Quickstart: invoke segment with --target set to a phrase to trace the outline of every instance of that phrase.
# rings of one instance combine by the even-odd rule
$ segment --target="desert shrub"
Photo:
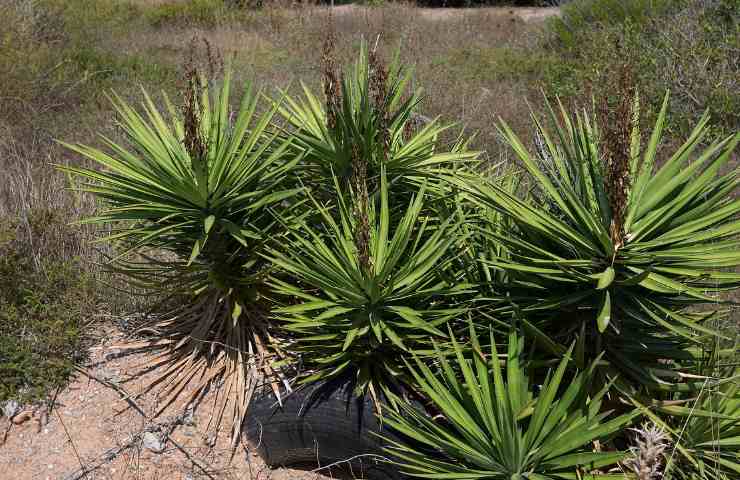
[[[333,57],[334,38],[330,35],[325,42],[322,60],[324,95],[324,103],[304,85],[304,99],[295,99],[286,95],[285,105],[281,110],[282,116],[293,129],[289,135],[297,148],[304,152],[303,167],[306,184],[320,190],[332,186],[334,176],[344,185],[352,180],[359,158],[367,170],[370,193],[376,193],[381,167],[398,187],[411,185],[411,190],[416,190],[420,179],[431,178],[441,170],[459,168],[476,163],[477,153],[467,150],[464,141],[460,140],[450,151],[438,150],[437,144],[441,134],[452,126],[441,124],[438,118],[419,122],[418,111],[422,99],[421,90],[407,92],[412,70],[402,67],[398,57],[387,67],[376,50],[368,51],[364,41],[360,46],[358,60],[343,73],[338,70]]]
[[[702,152],[698,148],[707,133],[708,116],[704,116],[685,143],[658,169],[656,161],[667,112],[667,96],[646,148],[642,151],[637,109],[626,87],[617,117],[597,125],[586,117],[562,112],[559,120],[552,112],[552,131],[538,124],[537,149],[531,154],[505,123],[500,129],[531,177],[531,194],[522,199],[489,182],[476,180],[470,190],[476,201],[510,219],[514,228],[504,234],[497,233],[498,225],[492,223],[490,236],[507,247],[508,258],[494,258],[489,264],[508,273],[498,292],[505,297],[498,312],[522,318],[530,333],[555,352],[562,352],[575,337],[579,339],[581,359],[603,354],[610,367],[639,388],[670,389],[674,370],[690,368],[705,335],[719,335],[701,324],[720,313],[716,308],[704,313],[686,309],[690,306],[717,304],[721,293],[739,287],[740,277],[725,270],[740,265],[737,248],[739,202],[729,195],[737,185],[734,172],[722,174],[740,140],[740,133],[714,142]]]
[[[293,335],[292,349],[306,366],[303,381],[333,381],[351,383],[357,396],[371,395],[377,404],[381,398],[391,399],[410,385],[401,359],[428,348],[430,335],[445,341],[448,335],[442,325],[467,311],[458,299],[469,290],[456,269],[447,270],[458,239],[459,218],[455,215],[437,216],[435,208],[446,192],[438,183],[439,172],[461,170],[476,162],[477,154],[468,150],[462,140],[446,150],[437,139],[444,128],[436,120],[416,125],[414,115],[421,98],[418,92],[405,93],[410,74],[396,61],[387,70],[376,50],[368,51],[362,43],[358,60],[341,76],[335,67],[330,34],[325,44],[323,63],[324,103],[304,87],[305,101],[287,100],[282,114],[293,128],[289,136],[301,154],[300,174],[305,184],[312,187],[311,208],[301,226],[293,231],[291,242],[274,248],[269,258],[283,271],[273,281],[274,288],[285,297],[296,299],[274,311],[276,316]]]
[[[671,91],[671,114],[668,119],[667,129],[670,136],[686,136],[706,108],[713,111],[710,138],[717,138],[737,130],[740,125],[740,90],[738,82],[740,71],[736,50],[740,37],[740,4],[726,0],[670,1],[631,0],[627,2],[607,0],[571,2],[566,6],[562,18],[550,20],[544,47],[551,60],[553,56],[570,67],[566,70],[547,68],[549,62],[544,63],[540,78],[550,92],[569,98],[583,98],[593,92],[597,97],[608,95],[617,69],[624,62],[634,70],[638,89],[646,100],[643,113],[645,119],[652,122],[660,109],[659,100],[666,89]]]
[[[72,366],[84,357],[85,325],[89,323],[95,308],[97,295],[92,278],[88,275],[78,259],[55,256],[50,249],[48,255],[39,257],[29,250],[31,243],[24,237],[30,235],[40,242],[51,232],[74,237],[76,233],[65,225],[58,212],[40,209],[31,211],[25,219],[0,219],[0,400],[12,398],[22,402],[39,400],[56,388],[64,385],[72,371]]]
[[[451,359],[438,353],[440,368],[437,372],[418,360],[411,370],[425,396],[446,421],[439,421],[407,404],[403,405],[404,415],[391,411],[386,422],[405,436],[402,442],[391,441],[387,450],[404,473],[420,478],[508,479],[527,478],[591,478],[591,470],[605,471],[626,456],[612,445],[594,452],[591,443],[599,440],[605,445],[640,413],[635,409],[616,416],[602,407],[606,400],[607,388],[589,394],[596,365],[587,366],[582,372],[570,377],[567,366],[573,346],[541,385],[533,386],[536,380],[523,338],[513,329],[508,335],[503,368],[493,335],[489,336],[491,357],[485,356],[475,333],[471,331],[469,356],[461,344],[454,342],[454,354]]]
[[[303,382],[340,380],[334,385],[350,384],[357,396],[371,395],[373,400],[392,399],[411,384],[402,360],[413,353],[429,351],[431,337],[443,343],[449,338],[444,324],[466,313],[467,307],[455,299],[469,290],[469,284],[441,274],[451,255],[450,250],[457,240],[459,223],[421,217],[428,195],[423,188],[416,193],[405,211],[392,215],[388,182],[384,170],[381,174],[378,201],[369,201],[361,188],[336,190],[336,208],[331,209],[315,204],[321,215],[319,225],[304,224],[294,233],[293,240],[287,247],[273,250],[271,257],[276,265],[282,268],[289,280],[273,279],[275,290],[296,301],[275,310],[275,315],[294,336],[293,351],[300,355],[305,367]]]

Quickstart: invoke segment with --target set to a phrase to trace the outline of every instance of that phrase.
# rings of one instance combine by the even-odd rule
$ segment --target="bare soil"
[[[246,439],[235,450],[231,448],[228,433],[222,432],[214,438],[207,428],[210,407],[208,395],[190,419],[182,420],[183,405],[175,405],[156,418],[150,418],[157,406],[157,399],[152,395],[132,397],[135,407],[121,397],[127,394],[136,394],[157,371],[141,376],[135,375],[148,360],[145,354],[118,356],[120,351],[114,346],[123,342],[120,333],[111,332],[91,348],[91,359],[85,368],[89,375],[80,372],[56,398],[50,415],[41,407],[14,416],[17,424],[0,416],[0,443],[6,433],[5,443],[0,446],[0,479],[5,480],[194,480],[198,479],[283,480],[321,480],[331,478],[331,472],[270,469],[253,451]],[[163,440],[164,451],[157,453],[144,446],[143,437],[148,430]]]

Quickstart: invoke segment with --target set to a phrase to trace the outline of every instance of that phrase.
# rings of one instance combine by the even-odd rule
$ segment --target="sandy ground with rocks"
[[[43,408],[16,415],[13,422],[0,416],[0,443],[6,437],[0,449],[0,480],[194,480],[198,479],[283,480],[320,480],[331,478],[331,473],[268,468],[251,450],[247,441],[232,451],[227,432],[222,433],[215,439],[207,433],[208,396],[195,414],[186,415],[175,407],[154,419],[146,418],[153,413],[157,401],[151,394],[134,400],[143,412],[138,412],[122,399],[123,394],[139,392],[149,376],[140,377],[135,375],[147,358],[142,354],[117,356],[118,350],[110,346],[123,341],[115,331],[91,349],[91,357],[86,367],[87,371],[99,381],[81,373],[57,396],[50,416]]]

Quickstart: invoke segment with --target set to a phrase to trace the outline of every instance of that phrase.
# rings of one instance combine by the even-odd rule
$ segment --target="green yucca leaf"
[[[574,376],[564,391],[561,386],[565,377],[571,349],[535,394],[524,360],[522,338],[513,330],[509,333],[505,372],[498,359],[497,347],[491,334],[490,359],[481,354],[475,330],[471,325],[470,333],[473,352],[466,354],[461,345],[453,339],[454,369],[445,353],[439,353],[440,372],[435,372],[417,357],[409,369],[422,393],[430,399],[434,410],[443,419],[433,418],[405,403],[400,412],[390,411],[384,420],[402,436],[400,441],[389,440],[387,452],[405,475],[422,478],[514,479],[519,478],[589,478],[591,471],[614,465],[625,457],[625,452],[614,451],[594,452],[589,445],[593,441],[607,439],[633,420],[638,414],[637,410],[609,418],[609,414],[599,414],[601,400],[606,393],[606,389],[589,396],[590,382],[595,369],[594,365]],[[520,414],[526,406],[529,415]]]
[[[719,294],[740,286],[740,275],[732,270],[740,264],[740,200],[733,198],[740,170],[725,171],[740,139],[740,132],[702,148],[709,117],[704,116],[684,144],[658,168],[658,151],[668,103],[666,99],[644,153],[639,150],[639,127],[634,113],[628,155],[641,154],[641,159],[631,157],[621,182],[629,187],[617,213],[612,210],[619,186],[608,184],[611,166],[601,164],[606,152],[598,129],[586,114],[570,115],[560,103],[558,115],[549,107],[553,134],[535,119],[538,134],[536,150],[533,154],[504,122],[499,129],[525,168],[531,182],[529,194],[521,196],[493,180],[448,174],[447,182],[462,190],[486,213],[476,217],[481,242],[501,244],[503,248],[478,261],[502,273],[491,285],[499,299],[492,308],[495,315],[526,317],[527,331],[550,351],[561,351],[583,330],[583,355],[593,358],[604,350],[609,370],[622,372],[623,381],[631,379],[634,387],[672,388],[681,378],[656,377],[653,372],[691,368],[692,348],[717,333],[705,324],[709,316],[695,314],[694,305],[708,305],[721,315]],[[622,231],[614,233],[614,220],[623,217]],[[501,229],[498,218],[505,218],[511,228]]]
[[[663,476],[666,480],[728,480],[736,478],[740,472],[740,391],[740,371],[735,367],[721,367],[718,363],[720,356],[715,350],[706,360],[704,365],[695,369],[695,376],[701,380],[698,392],[673,393],[664,400],[649,405],[632,398],[633,403],[641,409],[643,413],[669,436],[669,451],[666,455]]]

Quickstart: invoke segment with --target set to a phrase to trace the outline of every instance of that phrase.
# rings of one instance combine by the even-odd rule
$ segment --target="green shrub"
[[[591,34],[592,29],[608,25],[621,25],[627,23],[646,25],[657,15],[664,13],[684,0],[576,0],[567,3],[561,7],[561,15],[548,20],[549,28],[556,41],[566,48],[571,49],[578,48],[583,36]]]
[[[735,61],[740,40],[740,3],[729,0],[680,1],[644,0],[596,0],[570,3],[563,8],[563,17],[550,20],[543,45],[545,52],[532,52],[543,57],[541,72],[531,77],[544,84],[548,92],[572,99],[580,97],[584,104],[591,100],[581,97],[591,93],[598,97],[609,94],[622,64],[627,64],[633,70],[637,88],[646,100],[643,116],[646,121],[653,122],[660,108],[660,99],[664,91],[671,90],[671,114],[668,118],[667,129],[670,137],[686,137],[705,109],[712,110],[709,140],[735,132],[740,126],[740,91],[736,82],[740,75],[740,63]],[[548,68],[555,61],[567,65],[567,69]]]
[[[405,416],[391,410],[386,421],[404,436],[402,442],[391,441],[387,450],[404,473],[417,478],[487,480],[599,478],[598,474],[625,458],[626,453],[605,444],[640,414],[634,409],[617,416],[605,408],[607,389],[595,390],[591,383],[597,365],[589,365],[576,375],[569,376],[567,365],[573,350],[572,346],[554,370],[543,381],[531,368],[524,340],[515,330],[510,331],[505,352],[499,355],[494,337],[490,335],[491,356],[485,356],[471,326],[470,353],[466,355],[464,346],[454,342],[455,356],[438,355],[439,368],[433,370],[418,360],[411,370],[423,394],[440,414],[435,419],[407,404],[402,405]],[[602,441],[605,448],[593,451],[592,442]]]
[[[337,190],[337,207],[331,210],[316,203],[321,223],[316,226],[306,223],[297,231],[289,245],[270,253],[274,263],[283,269],[290,281],[273,280],[276,291],[298,301],[274,311],[287,330],[295,334],[293,349],[300,354],[306,369],[304,382],[322,381],[340,378],[354,387],[356,396],[371,395],[373,399],[390,398],[411,383],[403,367],[403,358],[430,349],[430,338],[445,342],[448,338],[444,324],[466,313],[468,307],[456,304],[455,299],[469,290],[470,284],[443,277],[440,272],[450,257],[450,248],[457,240],[459,224],[450,221],[442,222],[422,216],[426,193],[423,188],[412,198],[406,210],[392,216],[388,183],[384,170],[381,174],[378,202],[368,202],[364,213],[359,202],[366,202],[356,190]]]
[[[186,1],[178,1],[165,3],[151,7],[145,11],[145,17],[152,26],[159,27],[167,25],[196,25],[208,27],[213,27],[229,15],[230,11],[228,4],[222,0],[190,0]]]
[[[369,52],[365,43],[361,43],[357,61],[341,75],[333,61],[333,46],[329,39],[325,45],[323,70],[325,90],[325,104],[304,85],[304,99],[295,99],[286,95],[285,107],[281,108],[282,117],[295,129],[290,135],[296,147],[304,154],[305,183],[319,190],[332,186],[335,175],[343,186],[351,180],[356,160],[361,158],[366,168],[371,194],[376,192],[382,166],[394,184],[410,186],[409,191],[416,191],[420,180],[446,169],[463,168],[467,165],[476,163],[478,154],[466,149],[464,142],[460,142],[450,151],[439,151],[437,145],[440,134],[451,127],[434,118],[425,125],[414,124],[422,97],[421,90],[407,92],[412,71],[401,66],[398,57],[387,68],[375,52]]]
[[[109,230],[104,238],[117,252],[110,265],[147,293],[178,297],[178,303],[147,323],[148,330],[156,333],[156,339],[148,345],[157,350],[165,349],[162,359],[172,366],[145,387],[145,391],[159,386],[164,400],[158,414],[178,397],[183,387],[193,379],[194,398],[203,393],[216,381],[223,380],[226,393],[218,398],[221,405],[214,428],[226,417],[235,441],[253,391],[262,372],[272,379],[274,350],[264,297],[268,263],[264,258],[265,245],[282,237],[286,229],[276,216],[283,203],[302,189],[292,187],[292,171],[299,158],[288,154],[288,143],[275,142],[276,135],[267,131],[276,109],[256,113],[259,96],[247,85],[238,109],[232,117],[230,104],[231,76],[228,72],[220,86],[211,88],[207,80],[191,66],[186,73],[185,107],[177,111],[167,96],[163,99],[168,111],[164,115],[146,94],[143,116],[118,97],[113,101],[125,134],[125,147],[108,140],[109,153],[82,145],[66,146],[100,166],[104,171],[66,166],[62,169],[84,180],[83,189],[104,201],[102,213],[86,221]]]
[[[49,211],[32,211],[27,220],[0,220],[0,305],[0,401],[11,398],[24,402],[40,400],[52,390],[65,384],[75,362],[80,361],[83,355],[84,328],[94,310],[96,294],[93,282],[77,259],[56,258],[52,255],[38,257],[28,250],[29,242],[23,238],[27,229],[35,235],[44,235],[42,229],[49,228],[49,222],[59,227],[61,221],[56,213]]]

